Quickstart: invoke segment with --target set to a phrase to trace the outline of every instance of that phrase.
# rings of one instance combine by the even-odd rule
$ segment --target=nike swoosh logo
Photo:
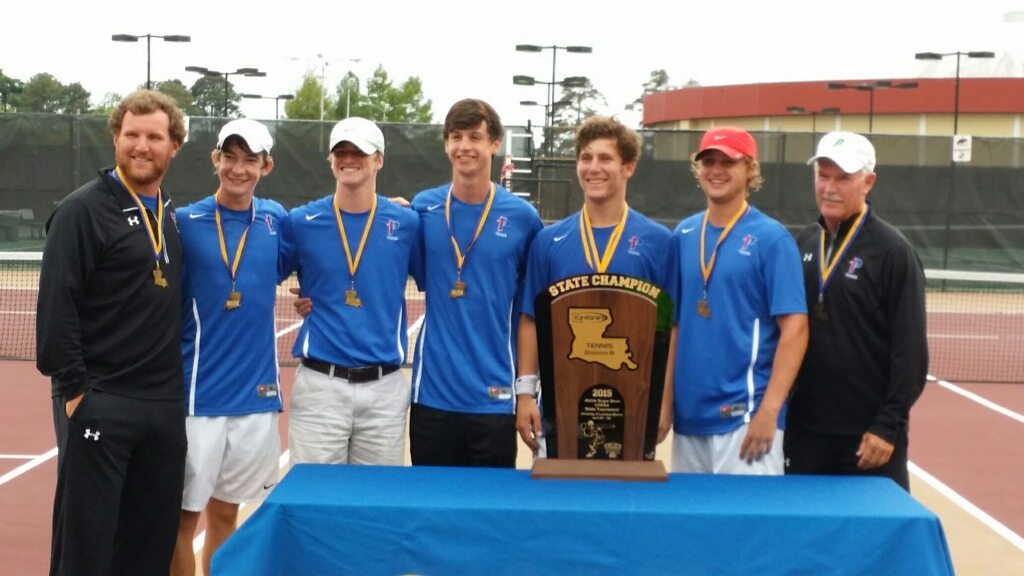
[[[695,227],[690,227],[692,228],[682,228],[681,231],[682,234],[687,234],[695,230]]]
[[[563,235],[554,237],[553,240],[555,242],[559,242],[565,239],[569,234],[568,233]]]
[[[321,215],[321,213],[316,213],[312,214],[306,214],[305,217],[305,221],[309,221],[313,220]]]
[[[427,208],[428,211],[433,211],[441,207],[443,205],[441,204],[437,204],[429,206]]]
[[[189,217],[190,219],[194,219],[202,217],[207,215],[204,213],[189,213]]]
[[[274,482],[264,485],[263,489],[266,490],[268,490],[275,486],[277,483],[278,482]]]

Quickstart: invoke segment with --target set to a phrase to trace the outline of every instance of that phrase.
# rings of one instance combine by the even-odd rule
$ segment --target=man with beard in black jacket
[[[784,447],[787,474],[851,474],[888,476],[909,492],[907,461],[909,411],[925,386],[928,362],[925,308],[925,277],[918,257],[903,235],[876,215],[866,199],[876,180],[874,146],[862,135],[846,132],[831,132],[823,137],[808,164],[814,164],[816,201],[821,215],[817,223],[802,231],[797,242],[803,257],[805,285],[810,322],[810,342],[790,399]]]
[[[47,239],[43,254],[37,312],[37,368],[51,378],[54,416],[59,452],[58,477],[54,508],[50,575],[168,574],[181,505],[186,444],[181,351],[181,249],[170,200],[160,183],[186,135],[183,116],[172,99],[158,92],[139,90],[123,99],[107,121],[113,137],[116,166],[99,171],[99,176],[63,199],[47,222]]]

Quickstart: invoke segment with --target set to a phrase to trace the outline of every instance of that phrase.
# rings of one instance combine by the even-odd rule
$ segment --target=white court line
[[[952,339],[975,340],[999,340],[1000,336],[988,335],[953,334],[937,333],[929,333],[926,337],[936,339]]]
[[[952,502],[1021,551],[1024,551],[1024,538],[982,510],[948,486],[912,462],[908,462],[908,467],[911,473],[923,481],[937,491],[944,497]]]
[[[275,338],[279,338],[284,335],[301,327],[303,321],[299,321],[279,331],[275,334]]]
[[[989,400],[979,395],[959,387],[947,381],[937,379],[933,376],[929,375],[927,380],[936,382],[939,385],[951,391],[977,403],[998,413],[1008,417],[1020,423],[1024,424],[1024,416]]]
[[[34,468],[42,464],[56,456],[58,451],[56,446],[47,452],[34,458],[30,461],[25,463],[0,477],[0,486],[12,480]]]
[[[38,457],[41,455],[35,454],[30,455],[22,454],[0,454],[0,460],[5,459],[30,460]]]

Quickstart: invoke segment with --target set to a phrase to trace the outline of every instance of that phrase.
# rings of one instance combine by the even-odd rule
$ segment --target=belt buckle
[[[358,383],[368,382],[380,379],[380,374],[381,370],[379,366],[364,366],[366,367],[350,368],[349,371],[349,382]]]

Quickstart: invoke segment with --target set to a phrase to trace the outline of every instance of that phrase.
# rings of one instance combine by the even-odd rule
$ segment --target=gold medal
[[[158,188],[156,196],[155,230],[151,224],[148,215],[148,211],[127,179],[119,165],[116,169],[117,177],[127,191],[138,209],[145,227],[153,252],[155,260],[155,268],[152,273],[154,285],[161,288],[168,288],[168,282],[159,266],[161,256],[163,252],[162,244],[163,238],[163,220],[164,208],[162,198],[162,191]]]
[[[711,314],[707,299],[700,299],[697,304],[697,311],[699,315],[710,320]]]
[[[362,302],[358,296],[357,292],[354,288],[345,291],[345,304],[352,307],[362,307]]]
[[[226,300],[224,308],[227,310],[234,310],[240,307],[241,303],[241,293],[233,289],[229,294],[228,299]]]
[[[708,288],[715,264],[718,250],[740,219],[748,213],[749,207],[745,199],[738,211],[734,214],[721,233],[711,251],[711,255],[706,263],[705,258],[705,242],[707,225],[709,217],[709,211],[705,211],[701,225],[699,247],[699,257],[703,281],[703,298],[697,302],[697,313],[705,319],[711,319],[711,313],[708,301]]]
[[[342,211],[336,194],[333,200],[334,213],[341,243],[346,257],[350,281],[350,288],[345,291],[345,305],[359,309],[363,306],[356,289],[356,275],[373,223],[377,206],[377,197],[374,193],[371,201],[371,205],[355,256],[353,257],[341,215]]]
[[[236,290],[236,281],[237,273],[246,242],[248,232],[255,219],[255,198],[251,199],[250,218],[236,248],[232,264],[228,260],[228,250],[221,217],[218,189],[214,196],[215,206],[215,219],[219,242],[220,252],[224,264],[231,279],[231,290],[224,306],[225,310],[234,310],[239,308],[241,304],[241,293]]]
[[[168,288],[168,282],[164,276],[161,269],[157,267],[152,271],[154,285],[161,288]]]
[[[451,242],[456,259],[456,273],[457,277],[454,287],[449,294],[452,299],[462,298],[465,294],[465,284],[461,279],[461,274],[467,258],[470,251],[479,237],[485,225],[495,197],[496,191],[495,185],[490,183],[488,198],[478,222],[473,236],[464,253],[462,251],[455,237],[452,221],[451,207],[452,189],[449,189],[445,205],[445,216]]]
[[[869,205],[865,204],[852,224],[843,241],[837,250],[833,252],[831,244],[826,251],[826,237],[828,233],[827,229],[823,227],[819,243],[818,266],[819,271],[818,282],[818,291],[819,295],[818,302],[813,306],[812,313],[815,319],[822,321],[828,321],[828,315],[824,303],[824,295],[838,267],[838,263],[842,260],[864,224],[869,211]]]
[[[454,288],[450,292],[450,297],[453,299],[462,298],[465,294],[465,283],[460,280],[455,282]]]

